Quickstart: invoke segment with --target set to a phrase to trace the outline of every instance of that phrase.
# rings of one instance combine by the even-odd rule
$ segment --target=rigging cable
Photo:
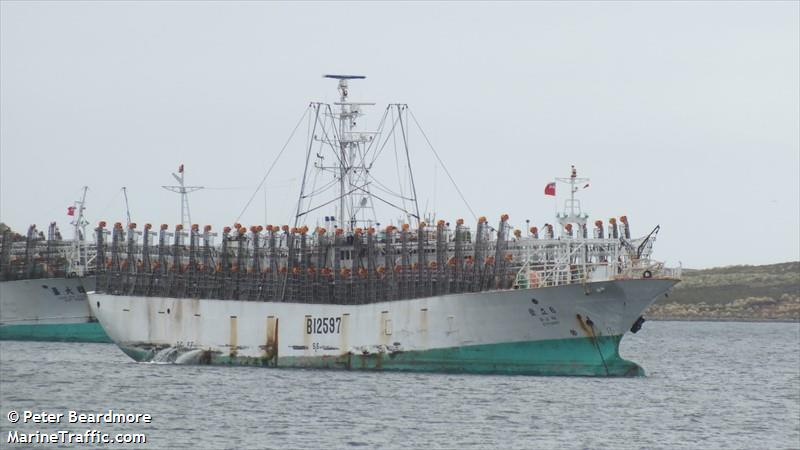
[[[309,105],[306,109],[292,132],[284,145],[261,180],[256,189],[253,193],[241,212],[234,222],[234,223],[238,223],[246,211],[272,171],[280,158],[288,146],[297,130],[310,109]]]
[[[369,174],[369,178],[373,181],[369,183],[374,182],[376,188],[386,193],[398,198],[410,201],[413,201],[413,198],[408,198],[401,195],[393,191],[385,185],[379,181],[379,179]]]
[[[121,187],[120,189],[116,191],[109,201],[101,208],[98,211],[97,216],[104,216],[113,202],[121,195],[122,191]]]
[[[426,134],[418,122],[413,112],[409,107],[408,110],[413,120],[422,134],[436,158],[442,166],[444,170],[457,192],[475,220],[477,220],[477,217],[464,196],[445,165],[432,145]]]
[[[395,165],[398,183],[400,190],[400,195],[402,202],[403,210],[406,210],[405,195],[403,191],[403,180],[400,174],[400,167],[399,158],[397,150],[397,143],[396,136],[394,132],[394,124],[390,133],[392,137],[395,160]],[[388,107],[391,108],[392,120],[394,120],[394,108]],[[388,135],[387,137],[387,143],[388,141]],[[396,124],[396,120],[394,123]]]
[[[409,111],[408,106],[406,105],[397,104],[393,106],[397,107],[398,119],[401,129],[401,133],[403,137],[403,141],[406,157],[406,163],[409,170],[408,173],[411,189],[411,193],[414,199],[414,207],[418,224],[421,220],[418,203],[418,196],[416,190],[413,174],[411,167],[409,147],[408,142],[410,130],[403,124],[403,115],[402,117],[403,110]],[[406,120],[409,114],[406,113]]]
[[[301,184],[300,193],[297,206],[297,210],[295,215],[294,226],[297,227],[299,218],[300,211],[302,204],[308,171],[308,168],[310,160],[311,152],[313,145],[313,140],[310,140],[309,142],[306,156],[303,176]],[[316,126],[319,120],[320,108],[319,104],[315,109],[315,115],[313,129],[316,129]]]

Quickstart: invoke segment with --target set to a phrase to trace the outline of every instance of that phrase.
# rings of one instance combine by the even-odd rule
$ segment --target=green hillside
[[[800,262],[783,263],[757,266],[731,266],[700,270],[684,270],[681,283],[676,286],[668,297],[663,297],[646,312],[649,317],[659,319],[683,319],[750,320],[800,320]]]

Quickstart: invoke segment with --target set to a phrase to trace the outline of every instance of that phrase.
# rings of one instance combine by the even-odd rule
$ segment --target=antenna
[[[342,80],[353,79],[365,79],[366,77],[367,76],[357,75],[344,75],[330,74],[326,74],[322,77],[326,78]]]
[[[177,186],[161,186],[166,190],[181,194],[181,223],[185,229],[190,229],[191,224],[191,220],[188,199],[188,193],[196,191],[204,188],[204,186],[185,186],[184,179],[184,165],[180,164],[178,171],[179,175],[172,172],[172,176],[178,181],[179,185]]]
[[[122,191],[124,196],[126,212],[126,222],[127,220],[126,226],[130,227],[131,221],[127,194],[126,187],[122,186]]]

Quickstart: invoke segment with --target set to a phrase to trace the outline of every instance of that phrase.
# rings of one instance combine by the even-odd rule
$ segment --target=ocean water
[[[107,433],[145,433],[146,445],[115,445],[120,448],[362,448],[479,449],[623,448],[800,449],[800,323],[647,322],[641,332],[623,340],[622,355],[644,366],[648,377],[631,379],[373,373],[135,363],[111,344],[79,344],[0,342],[0,448],[15,447],[6,443],[10,430],[23,433],[97,430]],[[124,413],[144,413],[152,415],[151,424],[68,424],[68,412],[105,413],[110,409]],[[10,423],[7,417],[11,410],[64,413],[61,424]],[[77,444],[65,447],[86,448]]]

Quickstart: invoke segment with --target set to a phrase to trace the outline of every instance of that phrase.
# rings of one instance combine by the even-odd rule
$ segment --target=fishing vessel
[[[474,231],[464,220],[425,222],[420,215],[408,147],[408,127],[417,120],[404,104],[388,105],[376,131],[359,131],[356,124],[369,104],[349,101],[349,83],[363,76],[325,75],[338,83],[339,101],[333,104],[311,103],[307,111],[309,127],[304,173],[293,225],[226,226],[218,237],[209,226],[143,227],[99,224],[96,231],[98,261],[104,261],[98,274],[97,290],[89,293],[91,309],[113,341],[134,360],[203,364],[236,364],[278,367],[545,375],[636,376],[645,374],[640,366],[621,357],[618,346],[625,333],[641,329],[644,310],[679,281],[680,272],[650,258],[658,227],[642,238],[632,239],[627,216],[590,224],[576,196],[584,181],[573,167],[568,177],[556,179],[546,190],[554,193],[556,182],[566,186],[570,194],[554,223],[515,229],[505,214],[492,226],[486,217],[474,217]],[[390,142],[399,143],[398,166],[408,170],[405,187],[394,191],[375,177],[374,162]],[[382,226],[375,216],[376,204],[393,208],[402,220]],[[301,224],[311,222],[314,214],[327,214],[313,229]],[[317,181],[318,175],[330,175],[330,182]]]
[[[21,236],[5,228],[0,237],[0,340],[64,341],[85,342],[111,342],[90,311],[86,291],[94,289],[94,244],[85,240],[85,228],[88,223],[84,216],[86,188],[84,188],[82,199],[68,209],[68,214],[72,215],[75,237],[71,240],[63,239],[55,221],[49,225],[46,238],[34,225],[30,226],[25,236]]]

